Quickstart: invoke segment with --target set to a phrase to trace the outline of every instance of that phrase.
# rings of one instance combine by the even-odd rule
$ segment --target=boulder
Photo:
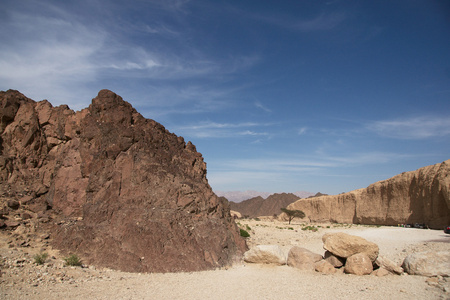
[[[363,253],[357,253],[347,258],[344,271],[348,274],[361,275],[367,275],[372,273],[373,269],[372,261],[371,260],[367,254]]]
[[[282,265],[286,264],[286,259],[285,255],[282,250],[278,245],[259,245],[252,248],[248,251],[244,253],[244,261],[249,263],[270,264]]]
[[[314,253],[307,249],[298,246],[294,246],[289,250],[287,261],[287,265],[303,270],[315,270],[315,263],[323,259],[321,255]]]
[[[403,273],[404,272],[403,268],[397,265],[392,261],[387,258],[382,256],[378,256],[376,260],[375,259],[375,263],[378,267],[383,268],[392,273],[398,274],[399,275]]]
[[[314,266],[316,271],[319,272],[326,274],[332,274],[336,273],[336,271],[335,267],[326,260],[321,260],[317,262],[316,262]]]
[[[339,268],[343,266],[345,262],[345,259],[334,255],[331,252],[327,251],[326,251],[324,255],[324,259],[334,267],[337,268]]]
[[[366,240],[364,238],[343,233],[328,233],[323,236],[322,240],[324,244],[324,248],[333,254],[339,257],[346,258],[358,253],[365,253],[369,257],[372,262],[376,260],[379,252],[379,248],[376,244]]]
[[[407,256],[403,262],[402,266],[405,271],[406,272],[411,275],[434,276],[438,276],[438,275],[447,277],[450,276],[450,251],[441,251],[439,252],[427,251],[425,252],[419,252],[413,253]]]

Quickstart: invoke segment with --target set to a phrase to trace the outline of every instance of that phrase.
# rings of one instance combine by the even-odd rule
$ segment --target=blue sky
[[[68,104],[74,111],[87,107],[100,89],[108,88],[120,95],[146,117],[158,121],[170,131],[193,142],[207,163],[209,183],[215,191],[254,190],[269,192],[292,192],[301,190],[334,194],[357,189],[406,171],[441,162],[450,158],[450,1],[359,1],[240,1],[168,0],[110,1],[102,0],[58,1],[3,0],[0,14],[0,90],[16,89],[35,100],[48,99],[53,105]]]

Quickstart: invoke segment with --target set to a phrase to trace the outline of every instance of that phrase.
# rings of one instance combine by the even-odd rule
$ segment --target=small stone
[[[328,251],[326,251],[324,255],[325,258],[323,258],[333,266],[336,268],[339,268],[343,266],[345,261],[345,259],[335,256],[335,255]]]
[[[334,266],[327,261],[326,260],[322,260],[320,261],[315,263],[315,270],[324,274],[332,274],[336,273],[336,270]]]
[[[367,275],[373,272],[372,260],[364,253],[357,253],[347,258],[347,260],[345,266],[345,273],[357,275]]]
[[[426,279],[426,283],[431,286],[437,286],[439,283],[439,279],[436,277],[431,277]]]
[[[381,267],[378,269],[373,271],[370,275],[373,275],[379,277],[388,276],[386,275],[392,274],[389,271],[382,267]]]
[[[19,208],[20,207],[20,203],[16,200],[11,200],[13,199],[7,201],[7,206],[10,208],[15,210]]]

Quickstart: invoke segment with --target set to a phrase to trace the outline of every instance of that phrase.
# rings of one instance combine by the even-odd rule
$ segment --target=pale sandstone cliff
[[[377,182],[365,188],[338,195],[320,197],[308,199],[301,199],[288,206],[289,209],[296,209],[304,211],[307,217],[313,222],[328,222],[364,224],[391,225],[414,223],[424,223],[431,228],[439,229],[450,224],[450,159],[441,163],[421,168],[415,171],[405,172],[386,180]]]

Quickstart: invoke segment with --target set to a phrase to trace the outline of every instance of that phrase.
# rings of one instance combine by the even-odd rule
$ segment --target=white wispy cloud
[[[88,27],[81,23],[65,19],[63,14],[60,18],[38,15],[28,12],[13,11],[9,12],[7,19],[2,21],[0,33],[3,41],[0,46],[0,79],[2,87],[17,89],[29,96],[39,100],[50,97],[54,104],[72,102],[72,108],[80,102],[79,98],[85,96],[87,101],[92,94],[85,92],[85,85],[96,78],[96,67],[92,57],[101,50],[105,39],[105,33],[93,27]],[[78,91],[75,97],[74,90]]]
[[[259,101],[255,101],[254,105],[258,108],[261,109],[266,112],[271,113],[272,111],[272,110],[268,108],[260,102]]]
[[[227,123],[207,122],[202,122],[202,123],[181,127],[181,129],[190,129],[194,130],[211,129],[219,129],[236,128],[251,127],[260,126],[260,124],[252,122],[236,123]]]
[[[299,134],[297,135],[302,135],[306,133],[308,129],[307,127],[302,127],[300,128],[299,128],[297,132]]]
[[[186,6],[190,1],[151,1],[139,5],[152,5],[158,9],[164,10],[164,18],[151,18],[151,25],[142,24],[143,18],[138,19],[141,30],[137,30],[136,25],[128,21],[118,22],[111,10],[121,10],[122,6],[112,5],[103,7],[96,2],[81,2],[88,16],[80,16],[70,10],[70,5],[30,2],[28,6],[11,1],[5,8],[5,17],[0,20],[0,89],[17,89],[35,100],[48,99],[54,104],[69,104],[70,108],[79,109],[85,107],[100,88],[108,88],[118,91],[128,90],[127,83],[138,80],[146,82],[154,88],[147,90],[151,93],[137,95],[136,99],[144,98],[150,104],[156,104],[159,109],[159,114],[176,112],[195,113],[220,108],[233,88],[212,88],[214,80],[218,82],[220,78],[251,67],[259,61],[258,56],[230,56],[226,58],[215,57],[213,53],[204,53],[201,47],[182,42],[189,39],[189,24],[181,25],[178,16],[186,13]],[[170,23],[163,20],[172,18],[177,20],[176,26],[185,32],[179,32],[171,29]],[[193,79],[207,80],[207,84],[192,84]],[[192,80],[188,85],[179,82],[186,79]],[[128,37],[140,35],[138,41]],[[181,108],[175,110],[175,105],[181,104]],[[144,37],[147,43],[141,43]],[[159,96],[165,96],[161,101]],[[98,14],[98,20],[94,18]]]
[[[450,117],[434,116],[418,116],[420,117],[415,117],[393,120],[385,120],[372,122],[367,125],[367,128],[381,136],[390,138],[401,139],[409,139],[413,140],[420,139],[424,139],[436,137],[444,137],[450,135]]]
[[[287,185],[294,186],[308,183],[312,184],[311,178],[326,178],[333,177],[340,178],[349,177],[361,179],[361,175],[356,175],[351,172],[343,172],[341,168],[367,168],[369,171],[375,165],[403,161],[413,158],[412,155],[387,152],[360,152],[356,153],[350,153],[343,155],[328,155],[324,153],[313,155],[281,154],[267,155],[259,158],[223,159],[219,161],[208,161],[208,180],[213,187],[219,189],[226,189],[230,186],[239,187],[243,189],[247,188],[265,190],[269,187]],[[370,180],[360,186],[355,186],[354,188],[362,188],[376,181],[388,178],[397,174],[376,174],[368,172],[366,180]],[[307,189],[315,188],[324,189],[323,181],[320,185],[316,183]],[[371,181],[371,178],[375,178],[375,181]]]
[[[346,18],[346,14],[341,12],[335,12],[331,13],[322,13],[310,19],[303,19],[298,21],[292,26],[294,29],[306,32],[320,31],[331,30],[341,24]]]
[[[269,133],[264,131],[258,131],[249,128],[255,128],[266,127],[271,124],[256,123],[252,122],[234,123],[201,122],[201,123],[178,127],[173,130],[182,135],[187,137],[206,138],[226,138],[241,137],[250,136],[254,137],[261,136],[269,136]]]
[[[413,157],[412,155],[387,152],[362,152],[358,153],[348,153],[345,155],[328,155],[324,153],[313,155],[304,155],[300,156],[296,154],[285,154],[267,155],[261,158],[254,158],[232,159],[225,161],[221,161],[215,162],[215,169],[226,171],[261,172],[278,172],[316,173],[321,172],[325,173],[332,169],[342,167],[349,167],[369,165],[409,159]],[[283,156],[283,158],[278,157]]]
[[[266,23],[281,27],[306,33],[311,32],[326,31],[334,29],[344,22],[348,17],[346,13],[338,11],[324,11],[326,12],[321,12],[311,17],[302,16],[298,16],[297,15],[295,19],[288,15],[271,15],[253,14],[245,12],[246,16],[249,17],[266,22]]]

